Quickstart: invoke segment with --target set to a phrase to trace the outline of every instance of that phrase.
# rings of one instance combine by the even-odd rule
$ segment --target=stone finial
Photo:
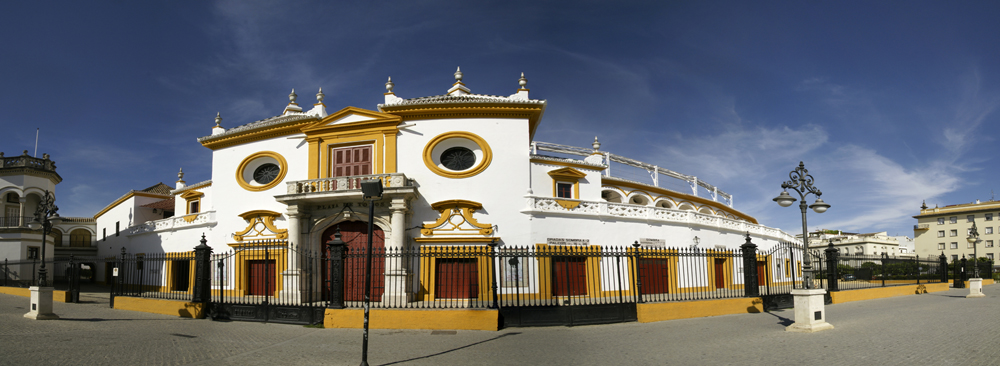
[[[178,177],[178,181],[183,181],[183,177],[184,175],[183,170],[181,167],[179,170]]]
[[[527,80],[525,77],[523,72],[522,71],[520,79],[518,81],[520,88],[520,89],[524,89],[526,88]]]
[[[4,153],[2,152],[0,152],[0,158],[3,158],[4,157]]]
[[[325,96],[325,95],[322,90],[322,87],[320,87],[318,93],[316,94],[317,104],[322,104],[324,100]]]
[[[462,83],[463,73],[461,72],[460,67],[457,67],[457,69],[454,75],[455,79],[456,79],[456,83]]]
[[[289,98],[290,104],[296,104],[297,95],[294,90],[294,87],[289,95]]]
[[[50,159],[50,155],[46,153],[42,153],[44,154],[42,155],[44,160],[48,160]]]
[[[24,156],[28,156],[29,154],[28,155],[28,150],[23,150],[23,154]]]
[[[597,136],[596,135],[593,143],[592,146],[594,150],[594,152],[598,152],[599,149],[601,145],[599,141]]]
[[[221,112],[217,112],[217,116],[215,118],[215,127],[220,127],[221,129],[221,120],[222,122]]]
[[[922,202],[921,209],[926,210],[928,208],[926,204],[925,200]]]
[[[391,79],[391,75],[389,78],[388,76],[388,80],[385,84],[385,87],[387,91],[387,93],[392,94],[393,92],[394,84]]]

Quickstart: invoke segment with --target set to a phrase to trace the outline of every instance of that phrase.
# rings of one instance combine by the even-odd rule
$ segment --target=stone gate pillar
[[[406,262],[409,258],[405,256],[408,252],[405,248],[406,229],[405,225],[408,203],[405,197],[393,197],[391,201],[390,210],[391,215],[390,219],[391,237],[386,243],[385,284],[385,291],[383,295],[383,302],[387,305],[400,305],[410,301],[410,295],[408,291],[409,277]]]

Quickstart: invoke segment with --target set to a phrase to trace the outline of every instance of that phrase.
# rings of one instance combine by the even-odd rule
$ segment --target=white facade
[[[514,94],[508,97],[472,94],[457,71],[455,82],[445,95],[408,99],[396,97],[391,80],[386,86],[385,102],[375,110],[347,107],[328,115],[321,90],[311,110],[304,112],[294,92],[281,115],[226,129],[218,116],[209,136],[199,138],[199,143],[213,151],[211,179],[188,186],[181,178],[172,192],[176,217],[142,222],[151,216],[139,212],[144,197],[136,194],[96,218],[100,230],[127,219],[130,225],[100,244],[101,255],[116,255],[122,247],[131,253],[175,253],[191,251],[203,234],[216,253],[269,238],[288,241],[281,249],[320,251],[334,228],[349,221],[367,221],[367,206],[356,183],[362,178],[381,178],[385,192],[375,206],[375,224],[383,231],[385,248],[444,247],[481,247],[494,240],[502,247],[577,246],[624,246],[637,242],[647,246],[696,247],[704,249],[735,249],[744,243],[743,234],[748,233],[762,250],[794,238],[779,230],[758,224],[755,219],[732,207],[733,197],[696,178],[603,152],[595,138],[592,148],[577,148],[532,141],[547,106],[546,101],[530,99],[523,75]],[[611,170],[614,164],[626,164],[626,169],[645,169],[654,180],[644,183],[618,177]],[[277,267],[285,279],[299,275],[294,256],[288,254]],[[690,186],[691,194],[662,187],[669,178]],[[387,268],[387,275],[411,276],[419,268]],[[402,292],[416,292],[406,285]]]

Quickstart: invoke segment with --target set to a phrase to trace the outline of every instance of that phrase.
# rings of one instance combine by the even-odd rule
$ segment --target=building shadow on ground
[[[513,332],[500,335],[496,337],[473,343],[467,345],[436,353],[424,356],[407,359],[383,364],[381,365],[391,365],[404,363],[417,360],[426,359],[437,356],[453,352],[459,350],[467,348],[480,344],[485,343],[499,339],[508,336],[517,335],[522,334],[519,332]]]

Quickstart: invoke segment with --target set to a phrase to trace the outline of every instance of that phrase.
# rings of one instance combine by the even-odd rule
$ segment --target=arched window
[[[60,230],[53,228],[51,233],[50,234],[53,239],[54,246],[62,246],[63,236],[62,232]]]
[[[70,234],[70,247],[91,247],[91,236],[90,232],[85,229],[75,229]]]

